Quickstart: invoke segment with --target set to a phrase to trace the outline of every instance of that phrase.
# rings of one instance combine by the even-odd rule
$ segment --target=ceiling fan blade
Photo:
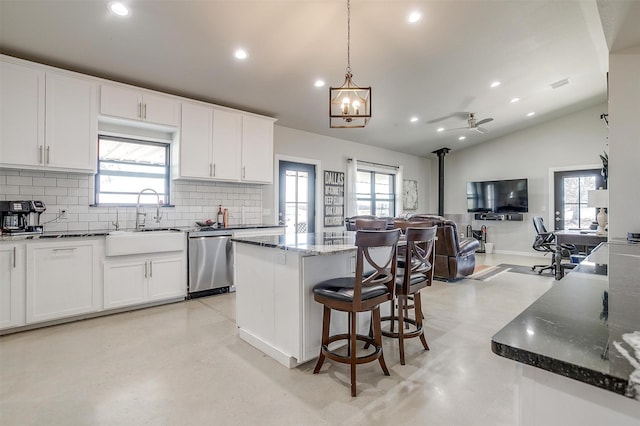
[[[467,126],[468,127],[461,127],[457,128],[445,129],[445,131],[449,131],[462,130],[468,130],[471,128]]]
[[[481,120],[476,123],[476,126],[490,122],[494,120],[493,118],[486,118]]]
[[[466,112],[455,112],[450,114],[434,119],[427,122],[428,124],[432,124],[449,119],[454,117],[466,119],[468,117],[468,113]]]
[[[487,131],[487,129],[480,127],[475,127],[474,129],[478,132],[482,134],[486,133]]]

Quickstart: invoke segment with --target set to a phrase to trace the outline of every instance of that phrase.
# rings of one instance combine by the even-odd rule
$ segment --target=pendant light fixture
[[[350,0],[347,0],[347,64],[345,80],[342,86],[335,88],[330,86],[330,99],[329,103],[330,123],[330,128],[361,128],[365,127],[371,117],[371,87],[358,87],[353,81],[350,63]]]

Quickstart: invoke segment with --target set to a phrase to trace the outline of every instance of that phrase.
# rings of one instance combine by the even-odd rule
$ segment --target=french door
[[[588,191],[597,189],[604,186],[604,182],[599,169],[584,170],[560,171],[554,173],[554,230],[575,229],[589,229],[590,225],[596,220],[596,207],[588,207]]]
[[[311,233],[315,232],[315,196],[316,176],[315,165],[309,164],[285,161],[279,161],[279,219],[280,223],[286,225],[286,233]]]

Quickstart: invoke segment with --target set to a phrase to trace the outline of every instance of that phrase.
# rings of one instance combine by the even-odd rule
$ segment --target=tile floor
[[[358,368],[358,397],[350,398],[348,367],[327,362],[319,375],[312,375],[313,361],[290,371],[238,338],[234,320],[234,294],[221,295],[9,335],[0,338],[0,425],[51,425],[374,425],[511,426],[515,424],[514,397],[515,362],[494,355],[490,349],[490,337],[554,284],[552,278],[510,273],[505,273],[486,281],[464,280],[454,283],[437,282],[425,291],[426,331],[431,350],[423,351],[418,341],[407,342],[407,365],[400,366],[396,341],[385,340],[385,357],[392,376],[384,376],[376,362]],[[480,264],[534,264],[541,259],[494,254],[477,256]]]

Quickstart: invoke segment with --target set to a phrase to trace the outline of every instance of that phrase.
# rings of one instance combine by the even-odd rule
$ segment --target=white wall
[[[275,125],[274,134],[274,151],[275,155],[303,158],[320,162],[320,168],[324,170],[341,171],[346,172],[347,159],[355,157],[360,160],[395,166],[403,166],[403,178],[418,181],[418,209],[413,213],[432,211],[434,206],[430,204],[429,198],[433,190],[434,183],[430,181],[431,171],[431,161],[424,158],[369,146],[345,140],[325,136]],[[264,218],[264,222],[274,222],[277,215],[273,184],[264,187],[263,199],[264,207],[267,213]],[[317,208],[318,213],[322,214],[322,208]],[[322,175],[318,175],[318,179],[322,179]]]
[[[577,166],[594,166],[601,167],[600,154],[607,149],[607,128],[599,117],[607,110],[607,104],[600,104],[479,145],[460,150],[453,149],[445,158],[445,215],[466,214],[466,183],[470,181],[527,178],[529,187],[529,211],[523,222],[471,221],[473,228],[477,229],[484,223],[488,229],[488,242],[494,242],[494,251],[533,254],[531,246],[535,236],[531,218],[538,215],[543,216],[548,226],[550,218],[549,179],[549,170],[555,168],[573,168]],[[467,215],[468,221],[472,215]]]
[[[609,234],[610,238],[626,238],[628,232],[640,232],[640,163],[640,109],[638,105],[640,100],[640,45],[610,54],[609,91],[610,152],[609,159]]]

